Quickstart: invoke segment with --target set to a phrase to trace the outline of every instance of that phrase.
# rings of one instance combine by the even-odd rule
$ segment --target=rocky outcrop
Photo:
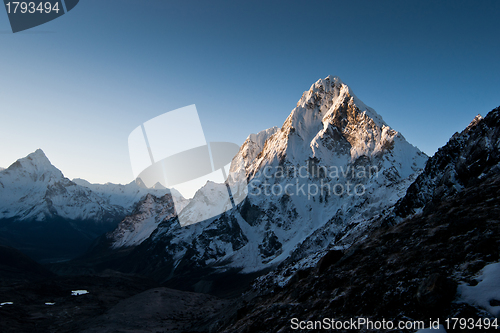
[[[440,148],[433,157],[429,159],[424,170],[413,184],[409,187],[406,195],[396,204],[395,211],[396,216],[404,217],[413,214],[426,206],[430,209],[433,202],[444,196],[455,195],[465,187],[473,186],[483,179],[496,175],[500,172],[500,108],[495,108],[484,119],[480,116],[476,117],[464,131],[455,134],[444,147]]]

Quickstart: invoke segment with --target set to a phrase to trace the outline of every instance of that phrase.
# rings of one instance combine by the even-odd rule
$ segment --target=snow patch
[[[470,286],[464,283],[458,286],[459,297],[457,301],[466,303],[470,305],[477,306],[484,309],[496,317],[500,317],[500,305],[495,305],[491,305],[492,301],[496,301],[496,304],[499,304],[500,300],[500,263],[496,263],[485,266],[480,273],[475,279],[480,282],[475,286]]]
[[[77,296],[84,295],[90,293],[86,290],[76,290],[72,291],[71,295],[73,296]]]

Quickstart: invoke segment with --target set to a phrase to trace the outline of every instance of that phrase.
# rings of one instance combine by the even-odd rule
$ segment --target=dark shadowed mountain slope
[[[398,216],[405,217],[416,212],[423,207],[444,196],[449,196],[457,193],[465,187],[475,186],[481,179],[500,173],[500,148],[499,144],[500,128],[500,107],[491,111],[484,119],[478,115],[464,131],[455,134],[444,147],[440,148],[436,153],[427,163],[424,171],[408,189],[406,195],[397,203],[395,212]]]
[[[9,284],[26,281],[31,281],[49,278],[54,276],[51,272],[30,258],[21,252],[11,247],[0,245],[0,285]]]
[[[411,218],[393,227],[383,227],[369,235],[368,239],[358,243],[347,251],[332,255],[313,269],[298,272],[284,288],[267,289],[262,295],[258,289],[253,292],[261,294],[239,310],[232,318],[237,321],[225,328],[227,332],[289,332],[291,318],[318,320],[329,318],[340,320],[361,317],[368,317],[374,320],[400,320],[407,319],[428,321],[430,317],[444,319],[448,317],[475,318],[490,316],[481,309],[454,302],[457,284],[476,285],[474,277],[485,265],[499,260],[500,230],[500,176],[480,182],[481,187],[466,188],[455,198],[438,202],[432,211]],[[492,298],[492,302],[500,301]]]

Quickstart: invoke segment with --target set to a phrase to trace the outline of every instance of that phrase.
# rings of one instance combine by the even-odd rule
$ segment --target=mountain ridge
[[[150,192],[162,196],[168,193],[168,190],[154,190],[142,189],[133,182],[127,185],[117,185],[113,184],[95,185],[93,190],[87,181],[82,187],[83,180],[72,181],[65,177],[62,172],[53,165],[41,149],[36,151],[16,161],[0,173],[0,229],[8,245],[16,247],[37,260],[58,260],[67,259],[83,253],[93,240],[101,234],[113,230],[124,217],[129,214],[140,199]]]
[[[500,171],[500,154],[493,149],[499,132],[500,107],[489,112],[485,119],[478,114],[462,132],[454,134],[445,146],[439,149],[426,165],[424,171],[408,189],[407,194],[396,204],[395,213],[397,217],[402,218],[418,213],[426,205],[444,195],[448,196],[457,194],[472,181],[478,177],[488,177]],[[487,153],[489,148],[492,153]]]

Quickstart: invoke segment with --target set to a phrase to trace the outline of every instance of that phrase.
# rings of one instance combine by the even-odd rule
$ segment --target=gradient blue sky
[[[408,141],[431,156],[454,132],[462,130],[479,112],[483,115],[500,104],[500,1],[240,1],[82,0],[75,9],[58,19],[28,31],[12,34],[5,11],[0,10],[0,166],[5,167],[38,148],[43,149],[51,161],[69,178],[81,177],[93,182],[129,183],[133,178],[128,155],[127,138],[131,131],[141,123],[165,112],[196,103],[207,141],[228,141],[241,144],[250,133],[282,124],[301,96],[315,81],[328,75],[337,75],[350,86],[358,97],[378,112],[390,126],[402,133]]]

